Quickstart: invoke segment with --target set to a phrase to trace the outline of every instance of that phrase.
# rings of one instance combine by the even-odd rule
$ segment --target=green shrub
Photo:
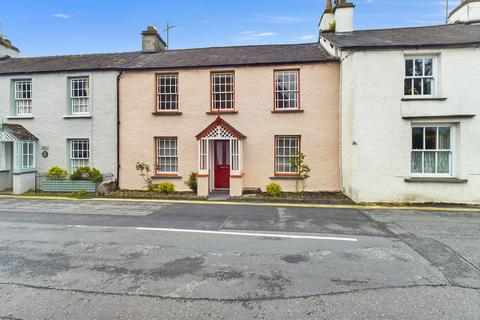
[[[68,175],[68,171],[65,169],[58,166],[53,166],[48,170],[47,175],[48,178],[54,180],[61,180],[66,179]]]
[[[102,176],[99,170],[95,169],[96,168],[84,167],[80,167],[71,174],[70,179],[73,180],[89,181],[93,182],[98,183],[102,182]]]
[[[88,193],[88,192],[84,190],[80,190],[75,192],[71,195],[75,198],[80,199],[85,198]]]
[[[275,183],[271,183],[266,186],[266,191],[269,196],[276,197],[280,196],[282,190],[280,185]]]
[[[153,186],[153,190],[156,192],[163,194],[171,194],[175,192],[175,185],[169,182],[164,182],[166,183],[154,184]]]
[[[189,178],[185,183],[193,192],[197,192],[198,184],[197,180],[197,176],[196,172],[191,172],[189,176]]]

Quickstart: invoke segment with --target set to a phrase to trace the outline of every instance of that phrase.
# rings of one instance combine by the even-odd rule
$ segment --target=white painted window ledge
[[[463,179],[452,177],[410,177],[412,178],[407,178],[406,177],[405,182],[410,183],[450,183],[457,184],[468,183],[468,179]]]
[[[69,119],[86,118],[92,118],[92,114],[74,114],[70,115],[63,115],[63,118],[65,119]]]
[[[7,116],[6,119],[13,119],[11,120],[18,119],[32,119],[34,118],[33,115],[17,115],[15,116]]]

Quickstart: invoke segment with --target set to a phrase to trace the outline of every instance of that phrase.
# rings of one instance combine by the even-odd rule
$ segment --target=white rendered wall
[[[480,64],[471,62],[480,60],[480,48],[432,50],[422,52],[408,51],[381,51],[344,53],[341,72],[342,80],[342,178],[344,191],[356,201],[365,202],[438,202],[461,203],[480,203],[480,117],[478,79],[480,79]],[[437,183],[406,183],[405,178],[410,178],[411,122],[423,123],[434,122],[455,123],[457,128],[455,176],[461,179],[468,179],[468,183],[457,184]],[[404,54],[438,54],[439,68],[439,97],[446,97],[447,101],[418,101],[402,102],[404,74]],[[401,116],[451,116],[434,120],[405,120]],[[473,118],[457,118],[453,115],[475,114]]]
[[[0,76],[0,116],[4,122],[21,124],[39,139],[37,150],[37,170],[43,172],[52,166],[57,165],[66,168],[68,163],[67,158],[67,139],[78,138],[90,138],[90,149],[91,153],[90,164],[98,169],[103,173],[112,173],[116,175],[116,168],[117,164],[116,157],[117,148],[116,137],[116,80],[117,72],[86,72],[84,73],[60,73],[7,76]],[[73,76],[90,76],[90,108],[92,117],[83,119],[64,119],[63,116],[67,114],[67,78]],[[33,119],[5,119],[11,115],[10,88],[12,79],[24,79],[26,78],[32,79],[32,107]],[[41,154],[44,148],[48,148],[48,158],[43,158]]]
[[[35,174],[36,173],[32,172],[30,173],[14,174],[13,177],[13,194],[22,194],[26,192],[31,189],[35,189]]]
[[[335,13],[334,18],[336,26],[336,30],[335,31],[339,33],[352,32],[354,27],[353,25],[354,21],[354,8],[352,7],[340,7],[335,10]]]

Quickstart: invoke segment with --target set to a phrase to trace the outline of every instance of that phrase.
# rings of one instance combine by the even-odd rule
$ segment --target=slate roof
[[[434,48],[457,47],[467,47],[480,45],[480,24],[451,24],[449,25],[444,25],[425,27],[402,28],[392,29],[366,30],[356,31],[343,34],[327,33],[321,35],[336,46],[345,50],[370,50],[388,48]]]
[[[300,63],[308,63],[337,61],[315,42],[310,44],[270,45],[223,47],[173,50],[167,50],[156,53],[129,52],[121,53],[62,56],[23,58],[12,58],[0,59],[0,74],[29,73],[71,71],[104,70],[135,69],[159,69],[233,66],[254,65],[266,65]]]
[[[18,124],[4,123],[3,125],[3,129],[7,130],[20,140],[38,140],[38,138],[36,137],[26,129],[22,126]]]

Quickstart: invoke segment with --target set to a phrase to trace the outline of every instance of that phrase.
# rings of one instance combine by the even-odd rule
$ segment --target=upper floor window
[[[405,74],[404,95],[410,97],[430,97],[434,96],[436,75],[435,64],[435,57],[406,57],[405,62]]]
[[[452,176],[453,158],[452,137],[453,126],[446,124],[440,125],[416,125],[412,127],[412,140],[411,163],[411,171],[413,176]]]
[[[178,110],[178,74],[162,74],[157,76],[157,111],[167,111]]]
[[[70,91],[71,106],[72,110],[71,111],[72,114],[85,114],[89,113],[89,104],[90,92],[89,77],[82,77],[80,78],[71,78],[70,83],[71,93]]]
[[[32,115],[32,84],[31,80],[14,80],[14,89],[15,111],[16,115]]]
[[[300,153],[300,136],[275,136],[275,175],[298,175],[298,167],[292,165],[292,160],[299,157]]]
[[[77,169],[81,167],[85,167],[90,165],[90,145],[88,139],[75,139],[70,141],[70,168],[72,173]]]
[[[156,171],[157,174],[176,174],[178,171],[178,165],[177,142],[177,137],[160,137],[156,139],[156,158],[157,162]]]
[[[231,111],[235,109],[235,77],[234,72],[215,72],[211,74],[212,106],[211,105],[212,110]]]
[[[275,109],[280,111],[285,110],[295,110],[299,109],[299,70],[286,70],[284,71],[275,71]]]

